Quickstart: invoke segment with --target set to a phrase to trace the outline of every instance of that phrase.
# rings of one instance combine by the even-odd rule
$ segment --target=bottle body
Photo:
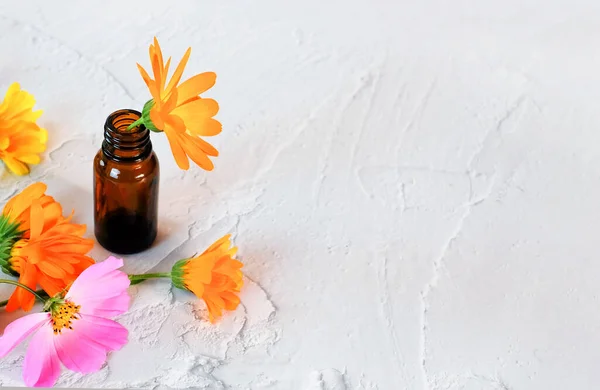
[[[130,254],[140,252],[150,247],[156,238],[157,232],[159,176],[159,164],[151,144],[148,130],[141,126],[128,130],[128,126],[140,117],[140,113],[132,110],[119,110],[109,116],[105,124],[104,141],[94,160],[94,206],[95,236],[99,243],[109,251],[119,254]]]

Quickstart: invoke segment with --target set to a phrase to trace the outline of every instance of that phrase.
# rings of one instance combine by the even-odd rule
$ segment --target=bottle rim
[[[128,109],[121,109],[114,112],[107,117],[104,128],[104,140],[102,146],[103,152],[110,158],[117,161],[137,161],[145,158],[152,152],[152,148],[149,131],[144,125],[139,125],[129,130],[126,128],[142,116],[139,111]]]

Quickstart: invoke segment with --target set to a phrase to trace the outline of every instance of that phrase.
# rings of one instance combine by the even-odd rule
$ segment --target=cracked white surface
[[[247,275],[241,306],[214,327],[202,320],[204,309],[195,299],[159,281],[132,287],[133,307],[120,319],[131,331],[130,341],[98,374],[83,376],[64,371],[58,386],[97,387],[318,390],[507,390],[598,389],[600,382],[595,373],[600,354],[597,224],[600,217],[600,135],[600,55],[595,49],[600,37],[598,1],[395,1],[375,0],[279,2],[218,1],[24,2],[13,0],[0,3],[0,90],[17,80],[36,97],[51,138],[45,160],[24,180],[5,175],[0,182],[0,202],[35,180],[44,180],[66,209],[75,208],[77,220],[92,227],[91,162],[101,142],[104,119],[117,108],[140,108],[149,96],[134,63],[147,64],[147,45],[156,34],[166,52],[178,58],[188,45],[194,47],[188,71],[217,71],[219,80],[209,95],[220,101],[224,132],[211,140],[221,152],[213,172],[192,169],[184,173],[176,168],[164,139],[153,138],[161,164],[160,233],[154,249],[125,259],[127,272],[166,271],[174,261],[201,250],[224,233],[232,233]],[[0,386],[21,385],[22,346],[0,362]],[[99,261],[108,254],[98,246],[92,253]],[[0,328],[16,316],[2,314]]]

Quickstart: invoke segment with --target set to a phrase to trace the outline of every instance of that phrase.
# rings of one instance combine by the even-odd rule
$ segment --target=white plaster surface
[[[0,2],[0,90],[17,80],[36,97],[51,138],[44,162],[23,180],[5,174],[0,182],[0,202],[35,180],[45,180],[51,193],[92,230],[92,160],[101,143],[104,118],[116,108],[140,108],[149,96],[134,63],[148,65],[147,46],[156,34],[166,53],[179,58],[187,46],[194,47],[187,74],[210,70],[218,72],[217,84],[207,95],[220,101],[224,132],[211,140],[221,152],[213,172],[177,170],[164,137],[153,138],[162,166],[159,241],[150,251],[126,258],[127,272],[167,271],[173,262],[200,250],[225,233],[231,232],[248,276],[240,307],[214,327],[201,319],[205,310],[200,302],[160,281],[134,287],[131,311],[119,319],[131,330],[130,342],[97,374],[85,376],[64,372],[58,384],[64,387],[325,390],[582,390],[599,388],[600,336],[598,223],[600,218],[600,4],[597,0],[411,1],[407,0],[199,1],[12,1]],[[22,346],[0,362],[0,385],[21,385]],[[108,253],[98,246],[92,256],[101,261]],[[2,327],[16,316],[0,314]]]

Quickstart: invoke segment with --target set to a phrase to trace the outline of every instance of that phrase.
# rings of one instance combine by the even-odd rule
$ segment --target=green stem
[[[0,283],[9,284],[22,288],[33,294],[37,299],[43,302],[47,301],[46,300],[42,295],[43,291],[38,292],[19,282],[14,280],[4,279],[0,279]],[[0,307],[5,305],[9,302],[7,301],[4,301],[0,302]]]
[[[135,127],[142,124],[143,123],[143,119],[141,116],[140,118],[131,124],[127,127],[127,130],[131,130]]]
[[[134,285],[142,282],[149,279],[160,278],[171,278],[171,274],[172,273],[169,272],[165,273],[152,273],[144,274],[132,275],[128,275],[132,285]]]

